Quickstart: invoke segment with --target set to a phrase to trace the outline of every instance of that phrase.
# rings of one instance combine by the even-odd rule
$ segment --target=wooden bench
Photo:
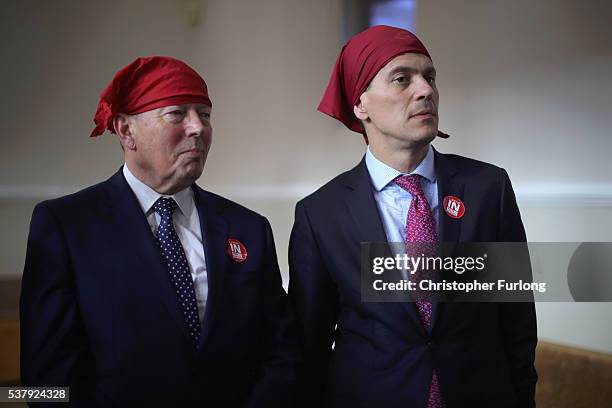
[[[544,341],[539,341],[536,353],[536,367],[539,378],[536,390],[537,408],[605,408],[612,407],[612,354],[595,352],[575,347],[570,347]]]

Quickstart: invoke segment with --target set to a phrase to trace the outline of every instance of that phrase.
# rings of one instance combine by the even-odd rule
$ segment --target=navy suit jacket
[[[198,404],[217,407],[288,405],[295,374],[296,349],[286,294],[283,289],[270,225],[265,218],[239,205],[193,185],[194,197],[200,219],[207,267],[209,291],[200,344],[195,349],[188,336],[171,281],[146,218],[120,170],[108,180],[72,195],[39,203],[34,210],[30,227],[20,306],[21,320],[21,358],[22,384],[30,386],[70,386],[72,406],[94,407]],[[247,259],[239,264],[228,255],[229,238],[239,239],[247,248]]]
[[[301,392],[306,406],[361,407],[425,407],[433,368],[437,371],[442,394],[447,407],[533,407],[537,376],[533,364],[537,339],[534,304],[530,303],[437,303],[431,333],[424,330],[414,303],[367,303],[361,301],[360,258],[361,242],[387,242],[373,194],[373,187],[363,159],[355,168],[340,175],[297,204],[290,244],[290,274],[289,297],[297,312],[304,362],[301,372]],[[440,202],[439,235],[441,242],[462,242],[525,241],[526,237],[509,178],[503,169],[467,158],[435,152],[435,164]],[[448,195],[459,197],[467,208],[461,219],[449,218],[442,208],[443,198]]]

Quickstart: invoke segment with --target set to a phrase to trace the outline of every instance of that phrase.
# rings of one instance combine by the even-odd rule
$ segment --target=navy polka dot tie
[[[153,210],[160,215],[161,219],[157,235],[157,241],[169,272],[170,278],[176,291],[178,303],[186,322],[189,334],[196,348],[199,341],[200,335],[200,326],[195,291],[186,256],[173,224],[172,215],[174,211],[178,206],[173,198],[161,197],[154,203]]]

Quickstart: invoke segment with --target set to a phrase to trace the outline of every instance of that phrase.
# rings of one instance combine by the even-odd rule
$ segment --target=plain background
[[[30,215],[35,202],[72,192],[110,177],[122,163],[121,150],[114,134],[89,139],[99,94],[117,70],[141,55],[170,55],[187,61],[206,78],[213,103],[213,146],[199,185],[235,200],[266,215],[272,223],[285,284],[287,277],[287,246],[296,201],[360,160],[365,148],[361,138],[315,110],[342,44],[339,33],[344,13],[341,0],[223,0],[39,1],[3,0],[0,21],[1,48],[0,193],[0,277],[16,277],[22,272]],[[441,98],[440,127],[453,137],[433,143],[440,151],[465,155],[505,167],[511,176],[530,241],[612,241],[612,78],[612,6],[606,0],[515,0],[431,0],[417,2],[416,31],[433,55]],[[541,303],[537,304],[540,338],[612,353],[612,303]]]

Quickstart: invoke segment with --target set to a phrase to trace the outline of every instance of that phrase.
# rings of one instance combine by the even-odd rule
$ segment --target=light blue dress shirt
[[[395,242],[404,243],[406,234],[406,223],[408,211],[412,200],[412,195],[393,181],[396,177],[406,174],[400,172],[377,159],[372,153],[368,147],[366,152],[365,161],[373,186],[374,196],[387,238],[387,242]],[[434,156],[433,149],[430,145],[426,156],[411,174],[417,174],[423,177],[421,184],[426,198],[432,210],[437,228],[439,231],[438,196],[438,188],[434,165]]]

